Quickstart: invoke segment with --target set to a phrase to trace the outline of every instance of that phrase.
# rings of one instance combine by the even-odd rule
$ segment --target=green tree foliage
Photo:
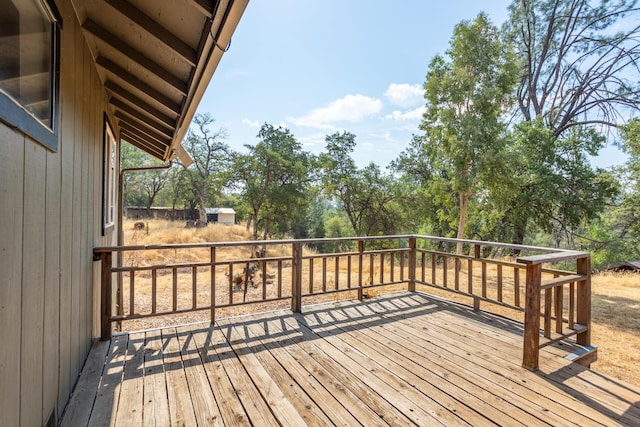
[[[215,121],[209,114],[197,114],[193,121],[194,126],[190,129],[183,144],[193,159],[193,163],[187,167],[183,165],[186,181],[196,197],[200,221],[207,223],[206,208],[208,204],[214,205],[215,197],[222,189],[226,185],[231,158],[230,150],[225,141],[227,136],[225,129],[221,128],[217,130],[211,129]]]
[[[446,57],[436,56],[431,61],[424,85],[426,104],[426,110],[420,128],[425,134],[414,137],[408,152],[402,154],[395,166],[406,172],[422,170],[418,172],[421,183],[427,187],[427,194],[431,197],[438,221],[447,223],[457,230],[456,236],[463,239],[470,205],[483,189],[489,188],[500,178],[503,168],[501,156],[505,143],[502,137],[506,127],[500,118],[508,103],[517,79],[517,68],[509,52],[501,42],[497,28],[492,25],[485,14],[480,14],[474,21],[461,23],[456,26]]]
[[[338,200],[343,208],[355,234],[360,236],[371,235],[392,234],[401,227],[401,210],[393,177],[383,173],[378,166],[372,163],[362,169],[358,169],[350,155],[355,147],[355,135],[347,131],[326,136],[326,151],[320,154],[318,159],[320,170],[320,181],[325,194],[328,198]]]
[[[638,23],[626,20],[638,15],[634,1],[592,2],[585,0],[515,0],[510,7],[510,18],[504,27],[505,40],[513,46],[521,66],[521,79],[516,92],[518,117],[524,120],[514,127],[508,162],[511,170],[507,175],[508,189],[496,199],[506,208],[497,217],[497,239],[509,239],[515,243],[522,243],[531,225],[538,225],[548,232],[559,230],[566,232],[580,223],[595,218],[615,194],[617,188],[611,173],[590,166],[588,156],[595,156],[605,143],[607,134],[629,110],[638,110],[640,100],[636,76],[639,64]],[[622,31],[613,31],[617,25]]]
[[[232,179],[240,192],[243,203],[247,206],[252,224],[254,240],[258,237],[258,230],[262,229],[264,239],[280,224],[289,223],[289,231],[294,230],[296,224],[304,220],[312,195],[310,191],[313,164],[311,155],[303,150],[301,145],[288,129],[264,123],[257,136],[261,140],[256,146],[246,145],[249,154],[237,154],[233,166]],[[280,227],[279,232],[285,232]]]

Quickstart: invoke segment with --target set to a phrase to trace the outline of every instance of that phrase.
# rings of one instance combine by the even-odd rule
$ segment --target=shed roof
[[[209,214],[235,214],[235,210],[231,208],[205,208],[206,213]]]
[[[87,0],[76,2],[78,16],[102,82],[109,96],[109,102],[117,122],[120,138],[162,160],[171,160],[177,156],[186,164],[191,160],[182,147],[181,143],[207,86],[223,54],[229,47],[232,36],[249,0]]]
[[[634,261],[626,261],[618,263],[612,264],[602,269],[603,270],[621,270],[640,271],[640,260],[636,260]]]

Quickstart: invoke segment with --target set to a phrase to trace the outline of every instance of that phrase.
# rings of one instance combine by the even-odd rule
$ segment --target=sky
[[[360,168],[372,161],[383,169],[407,147],[413,134],[417,134],[424,106],[422,85],[431,59],[446,52],[455,26],[460,21],[473,19],[483,10],[495,25],[500,25],[507,17],[508,0],[456,0],[452,2],[437,0],[251,0],[199,106],[198,112],[211,114],[216,120],[215,126],[225,128],[228,134],[227,143],[235,150],[242,151],[245,144],[255,145],[261,141],[256,136],[263,123],[287,127],[307,152],[318,154],[324,150],[326,135],[347,130],[356,135],[356,148],[352,156]],[[606,147],[592,162],[595,166],[608,167],[624,163],[626,157],[615,146]]]

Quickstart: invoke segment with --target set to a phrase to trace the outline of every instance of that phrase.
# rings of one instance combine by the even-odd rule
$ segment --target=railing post
[[[416,248],[416,237],[409,237],[409,250],[408,283],[408,292],[415,292],[416,288],[416,284],[415,280],[416,276],[416,255],[417,257]]]
[[[358,259],[359,270],[358,279],[358,284],[357,297],[359,301],[363,301],[363,288],[362,290],[363,282],[363,263],[364,241],[359,239],[358,244],[358,250],[359,254]]]
[[[302,245],[299,243],[293,243],[292,246],[292,297],[291,310],[295,313],[301,313],[302,297]]]
[[[112,301],[113,297],[112,292],[112,252],[109,251],[101,252],[100,258],[101,260],[101,340],[103,341],[110,340],[112,336],[112,327],[111,323],[112,309]]]
[[[576,335],[576,340],[578,344],[585,346],[591,345],[591,274],[590,255],[582,258],[577,258],[576,263],[577,273],[586,276],[586,279],[578,282],[577,285],[577,305],[576,322],[587,327],[585,331]]]
[[[542,266],[538,263],[527,264],[526,271],[525,308],[523,351],[523,366],[528,369],[533,370],[537,370],[539,365],[540,316],[540,306],[541,278]]]

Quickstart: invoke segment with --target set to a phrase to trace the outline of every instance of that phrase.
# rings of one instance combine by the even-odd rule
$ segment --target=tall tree
[[[207,223],[206,206],[212,195],[220,192],[226,181],[229,166],[231,162],[231,153],[229,147],[226,143],[227,131],[223,128],[214,131],[212,127],[215,121],[209,114],[197,114],[184,142],[184,146],[193,158],[193,163],[187,167],[183,165],[186,173],[186,178],[197,199],[199,211],[199,218],[202,223]]]
[[[581,0],[515,0],[509,8],[510,17],[506,24],[504,33],[509,43],[514,46],[517,55],[522,64],[521,80],[517,91],[518,107],[524,120],[531,121],[541,116],[545,125],[549,127],[557,139],[571,128],[585,126],[616,127],[629,110],[637,111],[640,107],[640,88],[638,81],[640,66],[640,11],[636,6],[636,0],[599,1]]]
[[[515,0],[510,7],[510,15],[503,32],[508,43],[513,46],[521,66],[521,76],[517,91],[517,116],[524,121],[514,127],[512,151],[518,155],[508,163],[515,171],[508,176],[516,178],[510,183],[513,199],[503,200],[506,208],[501,226],[503,233],[511,235],[514,243],[522,243],[530,225],[535,223],[547,230],[565,230],[584,220],[595,218],[615,193],[616,187],[609,172],[591,167],[588,156],[595,156],[606,143],[608,132],[617,127],[623,117],[640,108],[640,93],[637,79],[640,53],[638,10],[634,1],[544,0]]]
[[[426,110],[420,128],[424,133],[421,137],[414,138],[414,148],[428,158],[432,173],[429,185],[432,197],[441,202],[441,215],[447,217],[451,223],[457,222],[457,238],[464,238],[470,204],[480,189],[486,188],[500,177],[501,164],[499,155],[504,146],[503,134],[506,127],[500,117],[509,104],[511,94],[517,79],[517,68],[512,56],[500,40],[498,29],[492,25],[485,14],[481,12],[473,22],[464,21],[456,26],[446,57],[435,56],[430,63],[424,86],[426,103]],[[458,252],[463,248],[459,245]]]
[[[300,144],[288,129],[264,123],[257,136],[261,140],[256,146],[246,145],[249,153],[236,156],[232,170],[233,182],[239,187],[243,201],[249,207],[250,215],[249,221],[252,225],[253,238],[257,240],[259,228],[263,233],[263,239],[267,238],[273,226],[287,222],[292,224],[301,220],[305,214],[311,197],[309,191],[310,187],[312,159],[309,153],[305,152]]]

